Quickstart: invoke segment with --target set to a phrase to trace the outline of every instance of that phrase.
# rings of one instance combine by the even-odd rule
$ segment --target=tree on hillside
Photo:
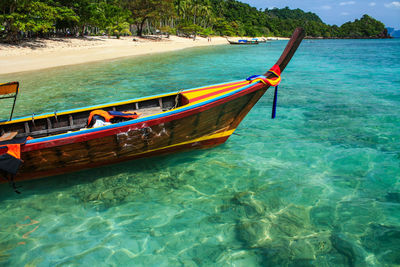
[[[173,0],[126,0],[125,3],[126,7],[131,11],[132,18],[137,27],[137,35],[142,37],[143,32],[143,28],[146,21],[151,19],[155,20],[159,20],[166,16],[171,16],[174,12]]]
[[[120,0],[116,0],[112,1],[103,2],[100,6],[101,8],[101,12],[98,12],[103,16],[98,20],[101,24],[102,28],[107,30],[108,35],[115,35],[119,39],[121,34],[131,34],[129,30],[129,19],[131,16],[131,12],[123,8],[123,4]]]
[[[6,42],[15,43],[21,38],[20,31],[28,34],[32,33],[36,35],[41,36],[54,30],[57,20],[62,19],[78,20],[74,15],[73,11],[68,8],[63,6],[57,7],[43,1],[35,0],[37,1],[15,1],[8,0],[0,2],[0,8],[3,12],[0,16],[0,22],[3,26],[2,32],[3,38]]]

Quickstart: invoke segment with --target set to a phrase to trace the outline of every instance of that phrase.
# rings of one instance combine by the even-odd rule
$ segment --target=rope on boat
[[[177,94],[175,98],[175,104],[173,108],[173,109],[177,108],[178,104],[178,100],[179,96],[184,89],[180,89]]]
[[[54,111],[55,120],[58,125],[57,109],[56,111]]]
[[[32,118],[31,116],[32,123],[34,128],[36,128],[34,116],[36,115],[33,113],[32,114]]]
[[[280,68],[278,65],[274,65],[267,73],[273,74],[276,77],[270,78],[269,78],[263,75],[255,75],[251,76],[246,79],[249,83],[262,82],[263,84],[267,86],[271,86],[275,87],[273,104],[271,117],[273,120],[276,116],[277,101],[278,87],[278,86],[281,81],[281,75],[280,77],[281,72]]]

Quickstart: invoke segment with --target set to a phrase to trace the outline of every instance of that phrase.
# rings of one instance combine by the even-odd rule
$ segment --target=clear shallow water
[[[100,266],[199,266],[397,266],[400,262],[400,40],[323,40],[319,41],[305,41],[284,73],[279,95],[277,119],[270,120],[272,90],[266,93],[227,142],[217,148],[129,162],[71,174],[22,183],[22,195],[15,195],[6,184],[0,187],[0,265],[71,266],[82,264]],[[26,115],[108,102],[245,78],[250,75],[262,73],[276,61],[286,42],[275,42],[271,44],[247,47],[222,46],[210,48],[200,48],[159,55],[133,58],[12,75],[0,76],[1,81],[19,80],[23,83],[16,111],[17,115]],[[1,105],[0,117],[7,118],[8,107]]]

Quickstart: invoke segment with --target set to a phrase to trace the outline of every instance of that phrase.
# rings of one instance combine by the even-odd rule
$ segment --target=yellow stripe
[[[194,92],[187,92],[189,93],[182,92],[182,94],[190,100],[194,98],[201,97],[199,96],[205,95],[218,91],[226,89],[233,87],[242,86],[246,85],[250,82],[246,81],[244,81],[242,82],[237,84],[231,85],[215,88],[211,88],[207,90],[203,90]],[[225,94],[230,92],[228,91],[226,91],[222,93],[217,95],[214,95],[208,98],[207,99],[218,97],[220,95]],[[207,100],[205,99],[200,100],[202,101]],[[235,90],[238,89],[237,87]]]
[[[278,84],[279,83],[281,79],[279,75],[277,78],[273,80],[271,79],[266,79],[269,83],[269,84],[265,82],[265,80],[261,78],[257,78],[253,80],[252,79],[252,83],[256,82],[260,82],[259,81],[266,85],[274,86]]]
[[[133,156],[144,154],[156,151],[174,147],[192,143],[208,140],[218,138],[230,136],[236,129],[234,129],[232,130],[226,131],[219,133],[214,134],[206,136],[184,142],[172,145],[159,148],[150,150],[132,155]]]

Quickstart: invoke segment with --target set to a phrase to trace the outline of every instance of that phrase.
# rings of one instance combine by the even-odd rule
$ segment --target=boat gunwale
[[[221,95],[207,99],[197,101],[178,108],[136,119],[96,128],[91,128],[57,135],[38,138],[37,139],[27,140],[26,144],[23,147],[23,152],[44,148],[52,147],[65,144],[56,144],[53,142],[61,142],[68,139],[82,138],[84,141],[103,137],[105,132],[112,132],[105,135],[112,135],[117,134],[119,129],[129,126],[138,126],[135,130],[145,127],[151,126],[169,121],[168,118],[176,119],[178,114],[196,113],[197,110],[207,107],[216,105],[229,101],[229,97],[236,95],[239,97],[243,95],[260,89],[267,86],[260,82],[251,83],[233,91],[225,93]],[[73,141],[67,143],[80,142],[78,141]],[[248,89],[253,88],[253,91]],[[165,119],[162,121],[158,120]],[[122,133],[126,131],[119,132]]]
[[[166,97],[178,94],[178,90],[173,92],[169,92],[160,94],[152,95],[145,97],[128,99],[119,101],[93,105],[80,108],[69,109],[63,110],[56,112],[57,116],[72,114],[85,111],[97,109],[110,107],[118,105],[130,104],[144,101],[156,99],[162,97]],[[30,116],[26,116],[22,117],[16,118],[12,120],[0,120],[0,126],[9,125],[9,124],[25,122],[25,121],[29,121],[33,118]],[[218,86],[226,84],[240,82],[244,80],[236,80],[234,81],[226,82],[215,84],[205,86],[186,89],[179,93],[183,93],[194,90],[199,90],[210,87]],[[52,117],[56,114],[54,113],[47,112],[45,113],[38,114],[33,117],[36,119],[43,119]]]

